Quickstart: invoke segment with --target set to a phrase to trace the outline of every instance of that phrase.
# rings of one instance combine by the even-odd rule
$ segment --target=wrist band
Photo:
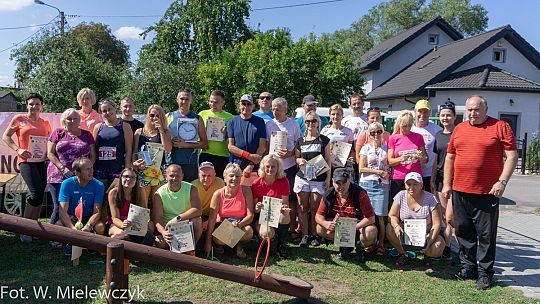
[[[250,153],[246,151],[242,151],[241,156],[243,158],[247,159],[250,155]]]

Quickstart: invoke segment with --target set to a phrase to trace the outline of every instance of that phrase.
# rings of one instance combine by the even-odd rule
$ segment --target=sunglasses
[[[134,180],[136,177],[137,176],[127,175],[123,175],[122,178],[128,180]]]
[[[159,118],[160,117],[159,114],[155,113],[151,113],[148,115],[152,118]]]
[[[313,123],[318,123],[318,120],[317,119],[314,119],[310,120],[305,120],[306,125],[308,123],[315,124]]]
[[[448,104],[443,104],[439,106],[440,111],[441,110],[444,109],[455,109],[455,106],[452,104],[450,104],[446,103]]]
[[[241,105],[246,106],[251,106],[254,104],[247,102],[241,102]]]
[[[262,100],[270,100],[273,98],[270,96],[260,96],[259,99]]]
[[[378,107],[371,107],[367,109],[368,112],[373,110],[378,111],[382,110]]]
[[[378,131],[374,131],[370,132],[370,134],[371,136],[380,135],[383,133],[383,130],[376,130]]]

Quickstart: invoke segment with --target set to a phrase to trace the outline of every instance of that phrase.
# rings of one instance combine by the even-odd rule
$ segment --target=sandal
[[[375,255],[378,256],[384,256],[385,254],[385,248],[381,245],[377,246],[377,247],[375,251]]]
[[[366,254],[371,254],[376,250],[376,246],[375,245],[371,245],[367,247],[364,250]]]

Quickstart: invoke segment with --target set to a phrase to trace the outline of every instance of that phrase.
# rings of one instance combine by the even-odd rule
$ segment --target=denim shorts
[[[374,211],[377,216],[388,216],[388,204],[389,188],[388,184],[383,184],[378,181],[374,181],[370,180],[368,181],[360,182],[360,186],[365,189],[371,202]]]

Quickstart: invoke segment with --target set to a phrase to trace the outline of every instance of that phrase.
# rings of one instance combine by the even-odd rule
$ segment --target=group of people
[[[348,102],[353,114],[345,117],[342,105],[331,105],[327,118],[316,113],[317,99],[309,94],[301,100],[305,115],[295,119],[287,117],[288,103],[284,97],[273,98],[269,92],[259,93],[257,112],[252,95],[243,95],[238,102],[239,115],[234,116],[223,110],[225,94],[220,90],[211,91],[208,109],[195,114],[191,109],[192,93],[185,88],[177,94],[178,111],[167,113],[158,105],[149,106],[144,124],[133,117],[135,106],[130,98],[121,99],[119,118],[115,102],[106,98],[98,104],[99,113],[91,107],[97,102],[93,91],[86,87],[76,96],[81,109],[68,109],[61,114],[61,128],[52,131],[49,122],[40,118],[44,100],[39,94],[30,94],[26,99],[28,113],[15,116],[3,136],[4,142],[17,153],[20,172],[29,189],[24,217],[38,219],[45,189],[48,184],[54,204],[51,223],[75,229],[77,205],[83,203],[82,230],[169,249],[172,239],[169,226],[175,222],[189,220],[193,228],[193,240],[204,254],[224,252],[223,241],[213,236],[214,230],[226,220],[245,232],[234,249],[238,257],[246,258],[245,245],[255,237],[276,239],[275,253],[285,259],[288,255],[286,241],[288,236],[301,247],[316,246],[333,240],[340,217],[356,219],[354,247],[340,247],[337,258],[346,259],[355,250],[354,261],[362,264],[366,253],[381,256],[386,253],[385,240],[392,246],[397,268],[402,268],[412,258],[403,241],[407,220],[424,220],[426,229],[424,246],[412,248],[424,253],[426,264],[439,257],[450,258],[451,238],[454,232],[460,245],[461,267],[457,275],[461,279],[475,278],[479,289],[489,288],[492,281],[498,211],[498,202],[516,164],[515,140],[508,124],[487,116],[487,102],[482,96],[470,96],[465,103],[468,121],[455,126],[456,110],[452,101],[441,105],[437,113],[442,128],[428,120],[432,109],[428,100],[419,100],[414,107],[414,115],[406,109],[397,116],[392,134],[385,131],[381,121],[381,109],[372,106],[364,115],[362,95],[353,94]],[[123,231],[132,224],[127,219],[131,203],[151,210],[147,236],[134,238]],[[280,199],[282,204],[277,228],[258,223],[265,196]],[[155,164],[149,164],[144,155],[149,143],[159,144],[163,157]],[[31,143],[45,137],[47,142],[45,155],[37,155]],[[287,137],[285,143],[274,147],[269,146],[279,132]],[[334,154],[345,142],[350,149],[344,160]],[[20,241],[29,242],[33,238],[21,234]],[[50,243],[55,247],[62,247],[61,243]],[[17,134],[17,143],[11,138]]]

